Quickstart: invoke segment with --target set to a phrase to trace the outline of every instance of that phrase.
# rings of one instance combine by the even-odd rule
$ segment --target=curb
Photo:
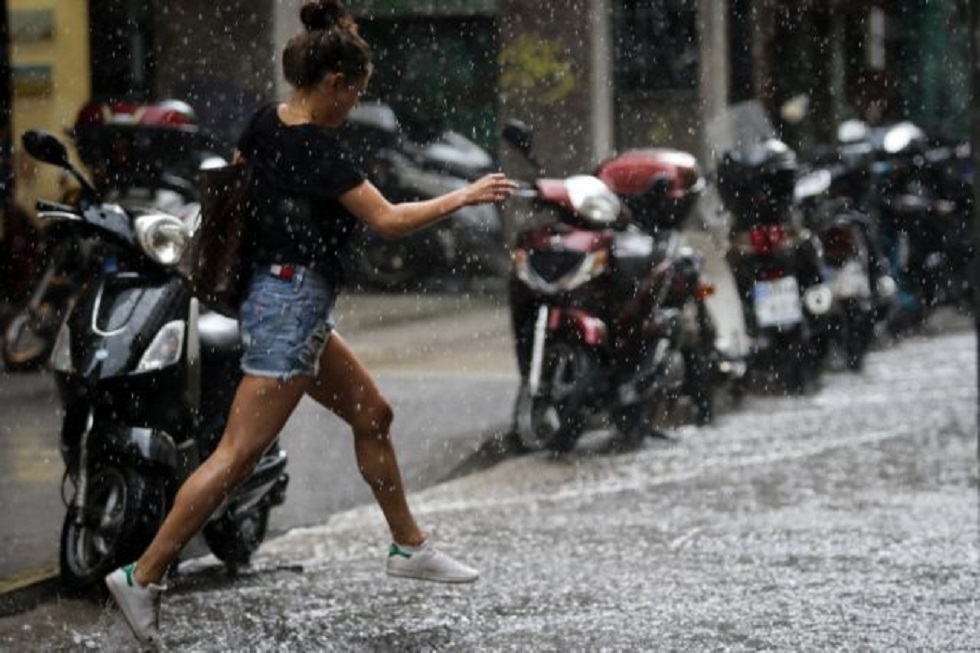
[[[0,579],[0,618],[10,617],[27,612],[42,604],[58,597],[63,592],[57,568],[48,567],[24,573],[9,579]],[[492,467],[510,455],[515,451],[508,437],[510,430],[509,425],[500,424],[483,431],[480,444],[459,463],[433,485],[438,485]],[[281,532],[277,537],[285,535]]]
[[[57,596],[61,588],[60,580],[56,569],[48,568],[27,572],[11,579],[0,581],[0,618],[12,616],[32,609],[38,605]]]

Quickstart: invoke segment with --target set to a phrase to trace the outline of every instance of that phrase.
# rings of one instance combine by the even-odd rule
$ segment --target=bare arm
[[[372,183],[366,181],[340,196],[339,200],[348,211],[386,239],[397,239],[435,222],[467,205],[504,201],[516,186],[500,172],[486,176],[467,186],[428,200],[391,204]]]

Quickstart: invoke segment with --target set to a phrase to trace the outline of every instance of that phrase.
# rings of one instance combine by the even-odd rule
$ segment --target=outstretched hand
[[[466,188],[466,204],[480,204],[504,201],[510,197],[513,192],[518,186],[516,182],[507,178],[504,173],[491,173],[479,179]]]

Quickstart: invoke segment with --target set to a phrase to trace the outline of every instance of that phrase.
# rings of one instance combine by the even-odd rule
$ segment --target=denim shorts
[[[241,306],[240,317],[244,351],[241,364],[243,372],[251,375],[287,379],[299,375],[316,376],[319,368],[319,358],[335,325],[330,315],[336,296],[336,289],[315,271],[299,266],[292,268],[290,275],[274,275],[272,266],[258,267],[251,277],[245,300]]]

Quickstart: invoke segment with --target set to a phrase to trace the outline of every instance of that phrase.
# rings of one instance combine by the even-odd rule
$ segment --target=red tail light
[[[775,281],[784,278],[786,275],[785,271],[781,268],[771,268],[764,270],[759,274],[760,280],[765,281]]]
[[[833,264],[839,264],[848,259],[853,251],[854,241],[851,231],[846,228],[836,227],[827,230],[822,236],[821,240],[823,245],[826,259]]]
[[[696,295],[698,298],[703,300],[709,298],[715,294],[715,289],[714,285],[704,282],[700,282],[696,290]]]
[[[781,225],[764,225],[752,228],[749,233],[749,238],[753,251],[759,255],[768,255],[773,253],[783,246],[787,239],[787,234]]]

